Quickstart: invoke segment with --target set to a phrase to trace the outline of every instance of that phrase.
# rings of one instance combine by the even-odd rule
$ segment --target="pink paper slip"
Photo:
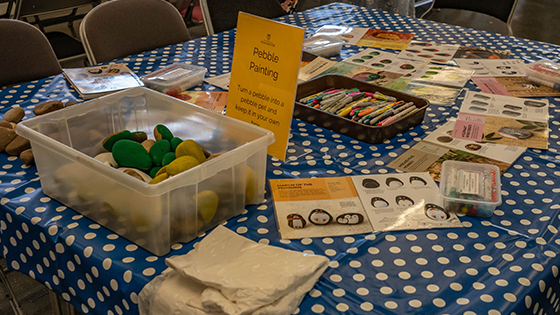
[[[453,138],[476,141],[481,141],[483,137],[484,126],[486,117],[487,116],[471,114],[459,113],[452,135]]]
[[[495,94],[499,95],[512,96],[494,77],[472,77],[473,82],[485,93]]]

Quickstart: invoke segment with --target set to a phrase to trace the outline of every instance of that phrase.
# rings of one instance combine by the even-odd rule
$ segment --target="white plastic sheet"
[[[183,256],[174,256],[167,259],[166,263],[170,268],[147,284],[139,295],[139,307],[141,315],[170,314],[216,314],[236,315],[247,314],[263,315],[268,314],[293,314],[306,293],[310,290],[327,267],[329,262],[326,257],[306,254],[257,243],[241,236],[222,226],[218,226],[215,230],[205,237],[194,250]]]

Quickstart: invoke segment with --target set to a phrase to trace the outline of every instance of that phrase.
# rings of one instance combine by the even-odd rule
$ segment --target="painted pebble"
[[[191,139],[188,139],[179,144],[176,149],[175,154],[177,158],[184,156],[192,156],[196,158],[199,162],[200,163],[206,161],[206,157],[200,145],[195,141]]]
[[[173,135],[169,129],[166,126],[162,125],[156,125],[158,126],[154,127],[154,136],[157,142],[158,141],[164,139],[168,140],[169,141],[173,139]]]
[[[354,225],[362,223],[364,219],[363,215],[358,213],[348,213],[340,215],[339,215],[336,220],[337,223],[347,225]]]
[[[166,167],[166,171],[168,175],[173,176],[185,171],[186,171],[200,164],[198,160],[192,156],[182,156],[177,158],[172,162],[168,165]]]
[[[149,175],[140,170],[131,168],[123,167],[121,167],[117,169],[127,174],[132,176],[142,181],[149,183],[152,179]]]
[[[110,135],[106,138],[103,141],[102,145],[104,149],[112,153],[112,149],[115,143],[120,140],[127,139],[131,139],[132,135],[130,131],[126,130],[122,130],[124,131],[117,132]]]
[[[310,212],[308,219],[311,223],[318,225],[324,225],[328,224],[332,222],[333,218],[328,212],[322,209],[315,209]]]
[[[116,142],[113,147],[112,150],[113,157],[120,167],[129,167],[136,168],[142,170],[150,170],[152,167],[152,159],[148,153],[141,144],[134,141],[125,139]]]
[[[306,223],[305,219],[300,215],[298,214],[289,214],[287,217],[289,227],[296,229],[300,229],[305,227]]]
[[[101,153],[93,158],[103,163],[112,167],[117,167],[119,166],[117,162],[115,161],[111,152],[103,152],[105,153]]]

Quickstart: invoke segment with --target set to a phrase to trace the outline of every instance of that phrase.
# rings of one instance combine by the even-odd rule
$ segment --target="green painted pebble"
[[[123,131],[118,132],[111,135],[104,139],[103,144],[102,144],[104,149],[110,152],[112,152],[112,151],[114,144],[120,140],[127,139],[131,139],[132,135],[132,133],[131,132],[127,130],[123,130]]]
[[[171,150],[171,146],[169,141],[165,139],[164,139],[157,141],[150,149],[149,154],[152,159],[153,164],[156,166],[162,166],[162,161],[165,154],[170,152]]]
[[[114,160],[122,167],[131,167],[136,168],[142,170],[150,170],[152,167],[152,159],[149,154],[140,143],[131,140],[126,139],[120,140],[115,143],[112,148],[112,152]]]
[[[154,129],[154,136],[157,142],[158,141],[164,139],[168,140],[169,142],[172,138],[173,140],[173,135],[169,129],[166,126],[162,125],[157,125]]]
[[[162,167],[156,166],[157,167],[153,167],[149,172],[149,174],[151,178],[155,178],[157,173]]]
[[[165,154],[162,161],[162,166],[164,166],[170,164],[176,157],[174,152],[169,152]]]
[[[172,138],[170,142],[172,147],[172,151],[175,152],[178,145],[183,142],[183,140],[177,137],[173,137],[175,138]]]

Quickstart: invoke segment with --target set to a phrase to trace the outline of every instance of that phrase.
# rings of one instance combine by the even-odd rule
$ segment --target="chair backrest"
[[[431,8],[452,9],[456,9],[467,10],[486,14],[494,17],[510,25],[518,0],[434,0]]]
[[[103,3],[92,9],[81,22],[80,29],[80,36],[89,60],[92,65],[167,46],[187,41],[191,39],[187,28],[178,10],[171,4],[163,0],[112,0]]]
[[[100,2],[102,0],[53,0],[49,1],[39,0],[20,0],[18,6],[20,6],[16,8],[16,18],[23,18],[23,17],[60,11],[70,9],[72,9],[88,5],[94,5]]]
[[[278,0],[200,0],[200,5],[202,12],[206,29],[209,35],[210,35],[235,28],[237,24],[238,13],[241,11],[267,18],[275,18],[288,14],[281,6]]]
[[[0,19],[0,42],[4,43],[0,51],[0,87],[7,86],[19,83],[35,80],[62,73],[62,69],[52,48],[45,35],[37,28],[23,21],[8,19]]]

